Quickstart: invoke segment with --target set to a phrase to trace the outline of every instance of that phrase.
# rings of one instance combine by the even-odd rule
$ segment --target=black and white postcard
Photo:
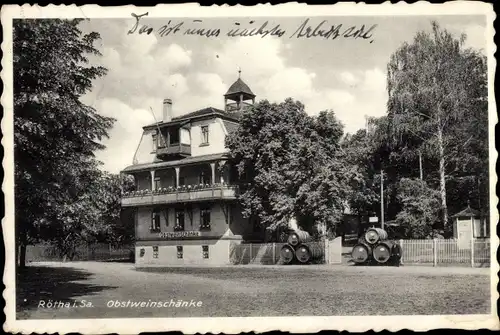
[[[187,334],[281,331],[309,333],[325,330],[367,331],[371,330],[500,329],[496,308],[498,261],[495,128],[497,118],[494,90],[494,8],[486,3],[461,1],[441,4],[426,3],[369,5],[350,3],[320,6],[301,4],[202,7],[197,4],[161,5],[155,7],[45,6],[2,6],[3,150],[5,215],[2,226],[6,255],[3,295],[6,301],[4,330],[16,333],[135,333],[155,331],[180,331]]]

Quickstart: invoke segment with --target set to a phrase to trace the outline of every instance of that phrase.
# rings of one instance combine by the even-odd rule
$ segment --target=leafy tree
[[[402,178],[398,184],[398,199],[402,206],[402,210],[396,215],[396,221],[402,229],[405,238],[426,238],[430,237],[436,223],[439,219],[438,215],[439,211],[440,201],[438,192],[430,188],[424,181],[417,179]]]
[[[93,80],[104,75],[107,71],[103,67],[87,65],[88,61],[87,55],[101,55],[93,44],[99,37],[98,33],[83,34],[78,28],[79,20],[39,19],[33,20],[14,20],[13,27],[14,112],[15,198],[16,236],[20,254],[20,265],[24,266],[26,245],[47,237],[44,233],[52,226],[58,226],[50,232],[55,234],[71,230],[77,217],[76,212],[84,210],[81,203],[73,201],[82,197],[81,192],[97,172],[97,163],[94,157],[94,152],[102,148],[101,139],[108,136],[108,131],[115,120],[100,115],[92,108],[82,103],[79,98],[91,89]]]
[[[338,221],[345,205],[343,201],[350,190],[350,182],[355,171],[350,171],[344,163],[344,154],[340,147],[340,142],[343,132],[342,126],[331,111],[323,111],[316,117],[308,116],[300,102],[289,99],[279,104],[262,101],[243,113],[239,127],[226,138],[226,145],[230,151],[231,160],[237,168],[241,183],[240,201],[242,205],[244,216],[255,220],[266,227],[273,229],[287,226],[292,217],[297,218],[299,226],[311,231],[315,225],[321,225],[334,231],[335,225]]]
[[[464,172],[460,165],[466,162],[476,165],[479,169],[484,167],[484,141],[488,141],[483,129],[476,135],[470,125],[465,124],[471,115],[475,121],[473,125],[487,128],[485,121],[487,95],[485,58],[477,52],[463,47],[464,36],[457,40],[447,31],[441,29],[437,23],[432,23],[432,34],[422,32],[418,33],[411,44],[405,43],[392,55],[388,67],[389,120],[392,126],[392,136],[397,139],[400,145],[407,149],[407,153],[415,157],[415,150],[429,159],[437,162],[436,174],[431,173],[429,180],[435,175],[439,185],[441,221],[445,228],[449,229],[448,221],[447,180],[453,172]],[[478,152],[474,145],[482,147]],[[477,160],[473,159],[478,155],[483,155]],[[463,153],[468,153],[469,157],[464,157]],[[469,135],[471,140],[465,140]],[[470,148],[464,151],[465,146]]]

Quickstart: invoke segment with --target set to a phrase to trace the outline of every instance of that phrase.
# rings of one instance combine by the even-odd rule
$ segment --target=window
[[[163,211],[165,219],[165,224],[168,228],[169,224],[169,212],[168,208]]]
[[[157,134],[153,134],[152,137],[152,150],[155,152],[157,149]]]
[[[177,257],[178,259],[182,259],[183,257],[183,246],[177,246]]]
[[[184,209],[177,209],[176,212],[176,223],[174,229],[174,230],[178,231],[182,231],[184,230],[185,220],[185,216]]]
[[[180,129],[178,128],[174,129],[170,129],[169,132],[169,143],[170,145],[174,145],[179,144],[180,140],[179,139],[179,135]]]
[[[204,245],[203,247],[202,245],[202,251],[203,257],[204,259],[208,259],[209,257],[209,247],[208,245]]]
[[[153,246],[153,258],[158,258],[159,251],[159,247],[157,246]]]
[[[158,142],[158,147],[160,148],[164,148],[166,145],[165,137],[166,135],[162,133],[159,133]]]
[[[159,190],[161,187],[161,181],[160,177],[155,177],[154,182],[154,188],[155,190]]]
[[[201,144],[208,144],[209,142],[209,131],[208,124],[207,126],[203,126],[201,127],[201,131],[202,137]]]
[[[177,186],[181,186],[185,185],[185,177],[179,177],[179,185]]]
[[[160,210],[158,209],[154,209],[152,213],[152,218],[150,230],[152,232],[159,232],[161,231],[160,220]]]
[[[200,230],[205,230],[203,229],[210,230],[211,224],[211,212],[209,208],[202,208],[200,212]]]

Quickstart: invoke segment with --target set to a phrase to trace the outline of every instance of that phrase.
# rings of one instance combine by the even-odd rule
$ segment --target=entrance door
[[[457,223],[458,246],[461,249],[470,249],[472,236],[472,231],[471,222],[470,218],[465,220],[458,220]]]

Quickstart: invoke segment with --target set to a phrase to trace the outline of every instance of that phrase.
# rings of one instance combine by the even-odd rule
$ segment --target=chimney
[[[172,118],[172,100],[168,98],[167,98],[163,100],[163,122],[170,122]]]

